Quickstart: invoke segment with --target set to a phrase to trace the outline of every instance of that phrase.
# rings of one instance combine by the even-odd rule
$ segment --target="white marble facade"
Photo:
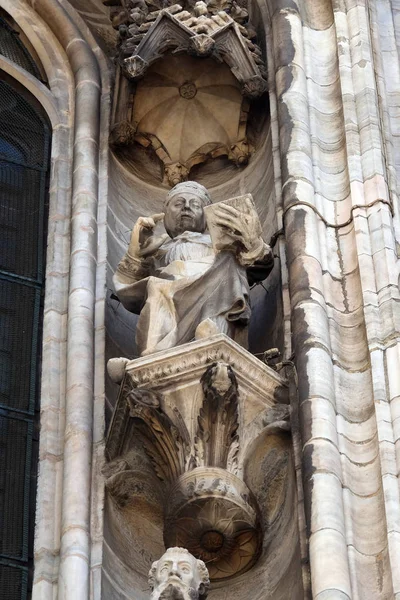
[[[253,0],[249,10],[267,56],[269,99],[258,145],[247,167],[224,176],[210,175],[206,183],[214,202],[251,192],[260,216],[266,242],[280,230],[274,249],[277,259],[267,298],[258,287],[252,300],[258,327],[256,352],[278,346],[285,360],[293,359],[297,372],[298,425],[291,428],[297,491],[299,540],[304,597],[319,600],[400,600],[400,319],[399,264],[400,222],[399,205],[400,149],[400,1],[390,0]],[[105,598],[102,583],[104,540],[104,482],[101,470],[104,461],[105,415],[110,416],[117,390],[111,382],[105,394],[105,357],[134,354],[125,337],[136,325],[106,293],[112,286],[112,275],[127,246],[131,227],[138,216],[157,213],[167,190],[129,170],[107,146],[115,68],[110,56],[117,36],[109,20],[110,6],[100,0],[0,0],[0,7],[11,15],[26,36],[46,72],[48,87],[0,55],[0,68],[34,94],[49,116],[53,130],[42,376],[40,457],[35,536],[34,600],[98,600]],[[223,598],[223,589],[211,587],[210,600]],[[241,600],[243,587],[231,589],[236,600]],[[285,598],[276,591],[274,600]]]

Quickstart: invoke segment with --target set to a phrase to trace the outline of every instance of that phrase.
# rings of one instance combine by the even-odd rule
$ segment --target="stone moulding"
[[[163,388],[179,374],[180,384],[197,376],[199,380],[205,368],[214,362],[220,361],[228,363],[235,370],[235,375],[239,382],[260,393],[265,392],[266,381],[268,381],[269,394],[265,396],[265,401],[272,407],[275,402],[273,398],[274,394],[281,393],[280,402],[285,403],[284,397],[287,389],[287,382],[273,370],[225,335],[221,333],[206,339],[196,341],[161,352],[129,361],[126,366],[126,376],[132,385],[140,387],[152,384],[152,389]],[[281,388],[285,390],[281,392]]]
[[[173,14],[167,10],[162,10],[131,56],[124,59],[123,64],[125,72],[129,78],[136,79],[143,76],[149,66],[168,52],[183,52],[200,57],[212,57],[216,60],[227,64],[235,77],[242,86],[242,93],[249,98],[257,98],[268,89],[264,71],[256,62],[245,40],[240,32],[239,27],[230,17],[226,15],[226,24],[212,32],[198,34],[183,23]]]
[[[131,461],[132,452],[144,451],[153,471],[145,485],[150,486],[151,477],[158,479],[161,486],[164,518],[164,541],[166,546],[181,545],[209,564],[210,576],[215,580],[222,580],[246,572],[256,561],[262,549],[263,532],[258,505],[244,478],[245,464],[249,459],[248,453],[255,441],[271,431],[288,430],[289,405],[288,385],[285,379],[222,333],[211,337],[126,362],[125,372],[106,443],[107,464],[104,470],[108,492],[117,505],[135,510],[136,479],[142,475]]]

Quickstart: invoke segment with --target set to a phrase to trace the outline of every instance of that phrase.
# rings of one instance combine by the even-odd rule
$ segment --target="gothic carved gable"
[[[262,95],[267,90],[266,69],[260,48],[255,43],[255,34],[249,25],[247,11],[233,2],[201,1],[183,6],[179,4],[158,7],[154,0],[131,1],[120,11],[115,7],[114,25],[119,28],[120,38],[117,59],[121,72],[116,88],[114,116],[110,142],[114,148],[131,147],[136,144],[153,151],[162,165],[164,183],[172,186],[189,178],[190,172],[195,165],[223,156],[239,167],[247,164],[254,149],[247,139],[248,118],[252,100]]]

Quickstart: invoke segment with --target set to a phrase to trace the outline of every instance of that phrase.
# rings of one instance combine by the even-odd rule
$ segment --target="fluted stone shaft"
[[[89,598],[90,523],[91,467],[92,452],[94,361],[94,321],[97,248],[98,150],[101,81],[97,60],[87,42],[60,3],[52,0],[39,0],[32,3],[35,10],[50,26],[66,53],[74,79],[74,113],[73,156],[71,180],[72,189],[71,234],[67,320],[65,422],[61,525],[60,569],[58,588],[58,598]]]
[[[368,598],[391,598],[398,593],[397,575],[392,566],[397,563],[398,491],[395,475],[395,420],[388,409],[397,388],[398,365],[393,361],[389,374],[386,355],[397,361],[394,339],[398,335],[396,230],[398,226],[393,201],[395,194],[394,172],[380,126],[380,108],[377,102],[376,75],[379,66],[374,62],[370,39],[369,7],[362,2],[320,2],[317,7],[310,1],[275,9],[272,19],[275,34],[275,65],[282,174],[283,208],[287,247],[292,318],[293,347],[299,378],[300,416],[302,422],[304,495],[308,520],[313,597]],[[287,28],[292,43],[287,45]],[[390,181],[390,194],[385,180]]]
[[[68,313],[67,364],[62,518],[59,593],[60,600],[87,598],[89,594],[90,516],[93,392],[94,344],[94,316],[97,240],[98,151],[100,83],[99,71],[96,59],[74,23],[66,19],[60,6],[50,0],[41,0],[34,5],[39,14],[51,15],[52,27],[58,30],[58,37],[65,49],[74,75],[75,89],[74,162],[73,160],[70,271]]]

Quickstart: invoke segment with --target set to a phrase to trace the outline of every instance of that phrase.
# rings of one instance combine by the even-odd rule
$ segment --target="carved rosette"
[[[145,75],[136,85],[130,118],[135,127],[134,142],[146,148],[151,148],[164,165],[164,180],[171,186],[188,179],[192,168],[209,160],[224,156],[233,161],[238,168],[246,164],[254,149],[247,142],[246,134],[250,103],[242,94],[242,86],[225,63],[216,63],[209,58],[200,59],[190,56],[170,55],[151,65]],[[199,35],[189,39],[205,40]]]
[[[222,580],[247,571],[257,560],[261,545],[262,535],[256,503],[250,491],[242,480],[223,469],[199,467],[181,476],[173,488],[167,502],[167,513],[164,534],[165,547],[176,546],[185,547],[193,554],[207,563],[211,579]]]

